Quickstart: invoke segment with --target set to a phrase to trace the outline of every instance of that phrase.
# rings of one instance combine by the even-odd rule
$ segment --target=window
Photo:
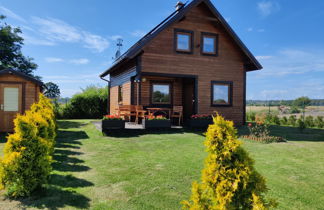
[[[171,104],[171,95],[170,93],[171,85],[166,83],[153,83],[151,88],[152,90],[151,97],[152,95],[152,104]]]
[[[123,89],[122,85],[119,85],[118,88],[118,103],[122,103],[123,101]]]
[[[211,86],[211,105],[214,106],[231,106],[232,104],[232,82],[224,81],[212,81]]]
[[[192,53],[193,32],[191,31],[184,30],[180,29],[175,29],[175,49],[177,52],[184,53]]]
[[[11,112],[11,111],[18,112],[19,110],[19,88],[6,88],[8,87],[4,88],[4,111]]]
[[[216,34],[208,33],[204,33],[204,31],[201,35],[201,53],[205,55],[217,56],[218,54],[218,35]]]

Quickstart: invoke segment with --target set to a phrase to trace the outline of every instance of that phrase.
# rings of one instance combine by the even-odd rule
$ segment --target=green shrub
[[[82,93],[74,95],[68,104],[62,108],[62,118],[75,119],[86,119],[84,118],[93,119],[98,119],[100,118],[107,113],[107,106],[108,92],[107,88],[101,88],[94,86],[90,86],[85,89],[84,89]]]
[[[301,112],[299,108],[298,110],[298,107],[294,106],[292,106],[290,110],[290,113],[293,114],[297,114]]]
[[[282,117],[280,121],[280,125],[288,125],[288,119],[285,115],[284,117]]]
[[[224,120],[225,119],[218,115],[214,119],[214,124],[209,126],[206,135],[205,147],[207,148],[208,156],[205,161],[205,166],[202,173],[202,182],[200,183],[194,182],[192,186],[192,195],[190,201],[182,201],[183,209],[191,209],[195,210],[202,209],[267,209],[270,207],[275,206],[275,202],[269,202],[264,198],[264,194],[267,190],[265,180],[253,167],[254,161],[250,158],[248,154],[240,145],[240,143],[237,139],[237,132],[233,125],[233,122]]]
[[[269,127],[266,123],[258,122],[254,124],[250,123],[249,122],[248,127],[250,134],[250,136],[259,137],[269,136]]]
[[[323,116],[317,116],[314,121],[316,127],[319,128],[324,128],[324,123]]]
[[[272,123],[276,125],[280,125],[281,121],[280,123],[280,118],[276,115],[274,115],[272,119]]]
[[[288,125],[295,126],[296,126],[297,120],[296,116],[295,115],[291,115],[290,117],[289,115],[288,121]]]
[[[246,120],[250,122],[254,122],[255,121],[256,113],[254,112],[248,112],[246,115]]]
[[[314,119],[313,116],[307,116],[305,119],[305,123],[306,127],[315,127]]]
[[[4,149],[4,157],[1,161],[0,168],[0,182],[1,188],[6,190],[6,194],[11,197],[29,196],[36,188],[47,182],[51,169],[52,156],[54,145],[54,141],[56,134],[56,127],[54,119],[53,108],[48,99],[41,95],[39,102],[32,105],[31,110],[26,112],[24,115],[18,115],[14,121],[14,134],[10,135]]]
[[[297,125],[300,131],[303,132],[306,127],[306,124],[300,117],[297,121]]]

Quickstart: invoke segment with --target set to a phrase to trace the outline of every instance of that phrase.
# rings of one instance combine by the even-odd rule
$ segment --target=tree
[[[190,201],[182,201],[183,209],[201,210],[210,209],[217,209],[221,210],[230,209],[257,209],[261,210],[276,206],[276,201],[267,202],[263,195],[267,190],[265,180],[255,169],[253,165],[254,161],[250,158],[248,154],[240,145],[240,143],[237,139],[237,133],[232,121],[227,121],[222,117],[218,115],[214,119],[214,124],[210,125],[207,131],[206,136],[205,145],[207,149],[208,155],[205,161],[205,166],[202,173],[202,183],[194,182],[192,186],[192,195]]]
[[[305,116],[305,108],[310,105],[311,101],[308,97],[302,96],[304,97],[300,97],[294,100],[293,102],[293,106],[295,106],[302,109],[303,113],[303,120]]]
[[[55,99],[59,97],[60,95],[60,90],[58,86],[58,85],[52,82],[49,82],[45,84],[46,88],[45,92],[44,93],[45,96],[51,99]]]
[[[34,63],[32,58],[26,57],[22,54],[21,50],[23,43],[23,38],[19,35],[23,32],[19,28],[15,28],[11,26],[4,22],[5,16],[0,15],[0,70],[2,69],[11,68],[36,78],[36,79],[40,79],[40,77],[34,75],[33,72],[37,69],[37,64]]]

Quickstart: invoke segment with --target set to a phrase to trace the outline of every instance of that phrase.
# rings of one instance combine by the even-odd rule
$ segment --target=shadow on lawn
[[[79,128],[86,125],[86,123],[71,121],[63,120],[65,121],[58,121],[58,127],[61,129],[78,128]]]
[[[50,175],[49,183],[43,188],[34,193],[32,197],[20,200],[23,205],[29,207],[56,209],[63,208],[69,206],[75,208],[80,208],[85,209],[90,207],[90,199],[87,197],[77,192],[77,188],[80,188],[93,186],[93,183],[86,180],[78,178],[70,174],[66,175],[54,173]],[[88,166],[83,165],[85,162],[76,156],[84,154],[82,152],[74,151],[81,148],[78,146],[82,145],[82,141],[89,138],[87,134],[83,131],[59,131],[58,134],[56,146],[53,157],[55,162],[52,164],[54,171],[71,172],[80,172],[90,170]]]
[[[123,138],[129,138],[138,137],[143,135],[152,134],[181,134],[186,132],[186,129],[182,129],[182,128],[180,129],[151,129],[153,130],[147,129],[132,129],[116,130],[112,130],[103,132],[103,135],[108,137]]]
[[[279,136],[284,138],[289,141],[304,141],[315,142],[324,141],[324,129],[309,128],[305,129],[302,133],[297,127],[281,126],[275,125],[271,125],[270,128],[270,134],[274,136]],[[243,126],[238,129],[238,130],[239,135],[248,135],[249,133],[247,126]]]

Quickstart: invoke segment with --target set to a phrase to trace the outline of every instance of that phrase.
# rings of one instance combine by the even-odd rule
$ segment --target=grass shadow
[[[7,136],[10,134],[6,133],[0,133],[0,143],[6,143],[7,139]]]
[[[121,130],[111,130],[102,132],[104,136],[110,137],[121,138],[131,138],[138,137],[143,135],[152,134],[158,134],[156,135],[163,134],[180,134],[185,133],[185,129],[125,129]]]
[[[54,185],[66,188],[72,188],[85,187],[89,187],[94,185],[93,183],[88,181],[84,179],[77,178],[71,175],[65,175],[53,174],[50,176],[50,180],[49,184],[52,185]]]
[[[90,207],[90,199],[83,195],[78,193],[73,190],[69,189],[65,190],[61,188],[58,186],[49,185],[46,187],[41,189],[36,192],[29,198],[24,199],[20,199],[18,200],[22,203],[21,209],[25,209],[25,207],[39,208],[44,209],[49,209],[54,210],[63,208],[69,206],[71,206],[75,208],[86,209]]]
[[[79,128],[86,125],[88,123],[78,122],[73,121],[69,121],[63,120],[65,121],[59,120],[58,123],[58,128],[63,129],[78,128]]]
[[[57,173],[58,172],[81,172],[90,170],[90,167],[84,165],[84,160],[77,158],[84,153],[77,151],[80,149],[79,145],[82,145],[81,141],[89,138],[87,134],[83,131],[59,131],[56,141],[57,141],[53,156],[54,161],[52,164],[53,169],[56,171],[55,174],[51,174],[49,178],[49,183],[42,188],[33,193],[31,197],[24,199],[19,199],[23,208],[27,207],[52,209],[69,208],[75,208],[86,209],[90,207],[90,199],[76,191],[78,188],[89,187],[94,185],[93,183],[70,174],[66,175]],[[72,124],[68,124],[68,126],[72,126]]]

